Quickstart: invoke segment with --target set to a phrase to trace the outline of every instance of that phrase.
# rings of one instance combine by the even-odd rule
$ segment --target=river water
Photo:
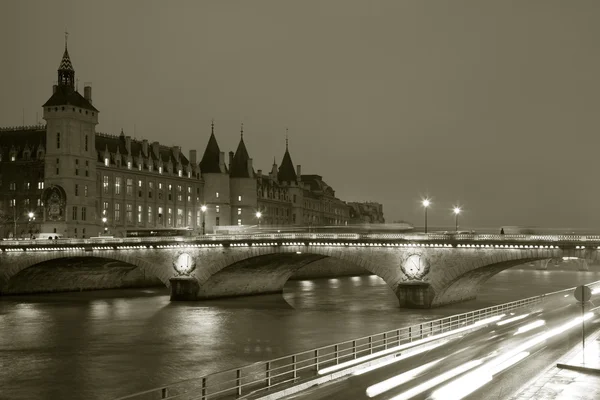
[[[273,295],[189,303],[170,303],[167,289],[156,288],[8,297],[0,298],[0,399],[110,399],[164,384],[328,344],[418,323],[422,321],[523,298],[600,280],[600,268],[592,266],[590,272],[579,272],[567,267],[560,270],[550,266],[548,271],[537,271],[531,268],[515,268],[501,272],[487,282],[477,300],[431,310],[404,310],[398,308],[396,297],[380,278],[372,276],[296,281],[288,281],[283,296]]]

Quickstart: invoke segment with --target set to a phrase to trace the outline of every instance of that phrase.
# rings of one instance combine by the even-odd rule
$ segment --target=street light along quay
[[[462,211],[460,207],[456,206],[455,206],[453,210],[453,211],[455,215],[455,229],[457,233],[458,231],[458,219],[459,215],[461,212]]]
[[[427,210],[431,203],[429,199],[424,199],[422,202],[422,204],[425,210],[425,234],[427,234]]]
[[[256,212],[256,217],[258,221],[258,226],[260,229],[260,222],[262,215],[263,214],[259,211]]]
[[[202,205],[201,207],[202,217],[202,235],[205,235],[205,213],[207,209],[206,205]]]

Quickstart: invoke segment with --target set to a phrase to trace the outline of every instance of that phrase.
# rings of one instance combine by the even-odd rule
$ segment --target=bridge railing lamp
[[[424,199],[422,202],[425,212],[425,234],[427,234],[427,211],[431,203],[429,199]]]
[[[207,207],[206,205],[202,205],[200,209],[201,209],[202,217],[202,224],[201,222],[202,230],[202,235],[205,235],[205,213],[207,209]]]
[[[457,233],[458,231],[458,219],[459,215],[461,212],[462,211],[460,207],[456,206],[455,206],[453,210],[453,212],[455,215],[455,229]]]

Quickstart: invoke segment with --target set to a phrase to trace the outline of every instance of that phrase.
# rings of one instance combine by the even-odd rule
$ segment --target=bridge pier
[[[548,269],[548,265],[550,261],[550,259],[544,259],[539,261],[539,265],[537,266],[536,270],[546,270]]]
[[[196,278],[190,277],[176,277],[169,279],[171,291],[170,300],[173,301],[193,301],[198,300],[198,296],[199,284]]]
[[[586,259],[579,259],[578,262],[579,266],[578,267],[578,271],[589,271],[589,266]]]
[[[431,308],[435,295],[435,294],[429,283],[419,282],[415,282],[413,283],[404,283],[399,285],[396,290],[396,295],[398,298],[400,307],[407,308]]]

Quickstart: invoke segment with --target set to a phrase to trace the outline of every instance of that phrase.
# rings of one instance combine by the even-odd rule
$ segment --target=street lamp
[[[107,221],[107,217],[102,217],[102,221],[104,226],[104,233],[108,233],[107,232],[108,229],[106,225]]]
[[[30,239],[32,239],[33,235],[33,230],[32,223],[35,218],[35,214],[34,213],[30,211],[28,214],[29,219],[28,224],[28,228],[30,236]]]
[[[256,217],[258,220],[258,226],[260,229],[260,220],[262,216],[262,213],[259,211],[256,212]]]
[[[425,210],[425,234],[427,234],[427,210],[431,203],[429,199],[424,199],[422,202],[422,204]]]
[[[455,222],[456,232],[458,232],[458,219],[459,215],[461,212],[461,208],[457,206],[455,206],[453,210],[453,211],[455,215]]]
[[[206,205],[202,205],[201,207],[202,217],[202,235],[205,235],[205,213],[207,209]]]

